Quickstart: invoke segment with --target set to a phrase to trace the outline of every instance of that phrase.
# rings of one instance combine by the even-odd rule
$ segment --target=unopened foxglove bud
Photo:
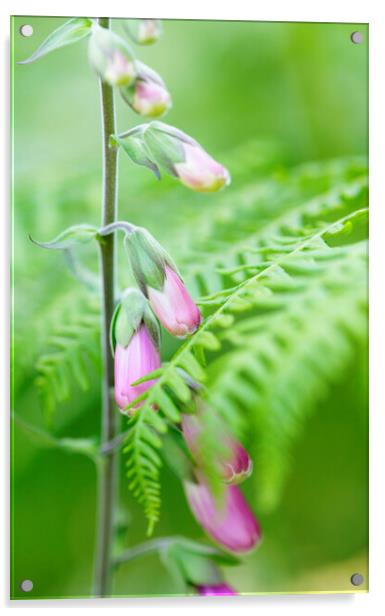
[[[111,326],[111,342],[115,357],[114,361],[115,371],[115,400],[120,409],[123,410],[152,385],[155,380],[149,380],[137,385],[132,384],[160,367],[159,342],[159,330],[157,322],[151,311],[145,298],[138,289],[127,289],[123,295],[114,315]]]
[[[132,53],[130,48],[126,41],[110,30],[99,26],[98,24],[94,24],[93,26],[88,48],[89,58],[91,64],[102,80],[111,86],[127,86],[134,82],[137,75],[137,71]]]
[[[230,183],[230,177],[229,173],[225,167],[216,161],[202,148],[198,145],[193,145],[186,143],[183,146],[183,160],[175,163],[174,167],[176,174],[184,185],[198,192],[214,192],[219,190]]]
[[[236,553],[247,552],[254,548],[261,539],[261,532],[260,527],[255,517],[238,486],[231,485],[226,487],[222,502],[218,503],[208,486],[203,477],[198,477],[197,484],[187,480],[184,485],[186,496],[192,511],[197,521],[214,540],[226,548]]]
[[[170,173],[176,177],[187,187],[198,192],[214,192],[219,190],[230,183],[230,175],[227,169],[215,160],[192,138],[176,128],[160,122],[152,122],[144,133],[144,139],[155,160]]]
[[[230,484],[239,484],[250,476],[252,472],[252,460],[247,452],[240,443],[234,440],[225,428],[221,426],[218,430],[217,436],[224,445],[223,449],[224,453],[216,461],[218,472],[223,481]],[[182,430],[185,441],[198,466],[200,466],[207,455],[207,451],[203,450],[200,444],[200,437],[203,427],[198,415],[187,414],[183,414],[182,419]]]
[[[143,116],[153,118],[161,117],[171,108],[172,104],[171,97],[161,77],[151,68],[140,62],[136,62],[136,66],[138,73],[136,81],[130,86],[121,87],[121,93],[123,98],[131,107],[134,111]]]
[[[201,319],[200,312],[189,294],[182,280],[172,259],[162,247],[148,231],[142,228],[136,227],[132,232],[127,234],[125,241],[127,250],[135,278],[143,292],[148,298],[153,311],[163,326],[173,335],[183,337],[194,332],[199,326]]]
[[[232,587],[225,583],[210,585],[200,585],[195,587],[199,595],[204,596],[227,596],[238,595]]]
[[[126,20],[123,22],[125,30],[135,43],[143,45],[149,45],[155,43],[160,38],[162,31],[161,21],[158,19],[138,19],[134,20]]]

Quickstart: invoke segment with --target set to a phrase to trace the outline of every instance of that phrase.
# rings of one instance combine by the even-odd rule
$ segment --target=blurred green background
[[[173,96],[173,108],[165,120],[194,136],[217,158],[227,163],[234,177],[227,199],[236,194],[238,184],[249,182],[272,166],[289,168],[307,161],[367,154],[367,73],[368,33],[366,25],[165,21],[163,39],[153,47],[137,48],[138,57],[162,74]],[[52,330],[89,306],[88,294],[69,272],[62,255],[40,250],[29,241],[28,234],[45,242],[66,227],[83,221],[98,225],[100,204],[101,140],[98,83],[87,62],[86,40],[55,52],[31,65],[19,65],[63,19],[21,17],[13,18],[13,182],[14,196],[13,219],[14,330],[13,395],[15,413],[25,422],[46,429],[35,381],[38,356],[48,349]],[[361,356],[350,365],[343,380],[334,386],[308,421],[295,448],[290,475],[276,510],[260,514],[265,539],[257,553],[247,556],[241,566],[226,570],[226,579],[242,592],[350,591],[350,575],[358,570],[367,579],[367,430],[366,353],[361,350]],[[50,447],[19,422],[15,425],[13,443],[13,566],[12,597],[23,598],[18,584],[27,577],[35,583],[30,597],[87,596],[90,592],[95,524],[95,470],[90,459]],[[159,185],[147,170],[120,159],[120,216],[146,226],[178,257],[181,230],[190,225],[193,236],[203,228],[205,208],[221,208],[221,195],[192,195],[167,178]],[[50,430],[57,436],[84,438],[98,434],[100,419],[100,392],[97,386],[83,392],[75,385],[75,394],[57,406]],[[114,589],[115,595],[173,594],[173,580],[154,554],[120,567]],[[162,516],[155,535],[183,534],[197,539],[204,536],[189,512],[178,481],[164,469]],[[125,546],[144,540],[146,525],[142,512],[127,491],[122,472],[121,491],[120,538]],[[118,121],[121,131],[141,121],[118,100]],[[30,40],[18,34],[21,24],[30,23],[35,31]],[[354,29],[364,32],[363,45],[352,45],[349,36]],[[245,146],[252,162],[248,170],[241,165]],[[174,342],[166,340],[165,357],[172,352]],[[85,260],[96,259],[96,252],[85,251]],[[98,384],[98,366],[89,368]],[[118,19],[113,21],[114,30],[123,33]],[[253,503],[253,486],[244,486]]]

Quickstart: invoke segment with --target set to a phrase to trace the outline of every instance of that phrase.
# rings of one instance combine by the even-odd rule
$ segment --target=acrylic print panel
[[[12,19],[13,157],[13,277],[12,598],[23,599],[110,596],[119,597],[364,591],[368,588],[367,399],[367,83],[368,30],[365,24],[278,23],[67,19],[26,16]]]

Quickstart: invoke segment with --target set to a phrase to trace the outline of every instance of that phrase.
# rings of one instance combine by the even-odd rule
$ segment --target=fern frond
[[[100,309],[96,299],[91,298],[77,311],[69,314],[50,334],[47,341],[47,351],[40,356],[36,366],[37,376],[35,381],[42,401],[42,405],[48,422],[50,422],[57,404],[69,398],[76,385],[85,391],[90,387],[92,370],[99,369],[100,363],[99,351],[100,325]]]
[[[143,435],[144,425],[151,435],[167,430],[167,421],[179,421],[180,409],[189,401],[190,393],[177,371],[180,367],[195,379],[202,380],[205,354],[213,359],[208,368],[207,391],[209,401],[234,429],[239,431],[246,426],[259,433],[259,426],[266,430],[260,446],[261,460],[271,457],[267,471],[259,464],[258,478],[265,472],[265,486],[274,486],[271,492],[267,489],[264,501],[272,501],[282,479],[280,458],[267,453],[271,442],[276,452],[287,451],[286,442],[291,442],[291,434],[296,415],[302,415],[317,392],[328,384],[328,377],[344,364],[352,347],[351,336],[357,330],[364,331],[366,292],[365,288],[367,220],[367,197],[366,180],[360,177],[309,200],[284,209],[281,214],[261,223],[249,234],[212,257],[217,271],[212,274],[209,264],[194,263],[195,275],[200,278],[199,286],[207,291],[200,301],[206,317],[199,330],[182,345],[168,364],[163,367],[157,381],[141,398],[142,406],[130,422],[128,461],[131,485],[135,495],[143,504],[152,525],[158,516],[160,500],[158,472],[152,468],[149,475],[138,464],[143,454],[143,443],[153,449],[161,446],[160,438],[154,443]],[[211,455],[216,446],[215,434],[211,434]],[[325,360],[331,353],[333,357],[328,372]],[[302,358],[301,368],[295,363]]]

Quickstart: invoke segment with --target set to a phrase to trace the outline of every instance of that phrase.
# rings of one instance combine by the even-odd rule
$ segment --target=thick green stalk
[[[114,233],[104,237],[100,244],[101,248],[102,294],[102,330],[103,374],[103,389],[101,439],[101,448],[116,437],[118,430],[119,413],[116,408],[113,397],[114,375],[114,363],[109,344],[109,330],[115,303],[115,256]],[[98,466],[98,502],[95,562],[94,595],[102,597],[111,595],[112,556],[114,523],[114,514],[117,485],[117,471],[118,453],[113,449],[107,452]],[[117,217],[117,149],[108,147],[110,135],[116,132],[115,120],[114,93],[110,86],[100,81],[103,138],[103,176],[102,227],[113,223]],[[107,18],[99,18],[99,25],[109,29],[111,21]]]

